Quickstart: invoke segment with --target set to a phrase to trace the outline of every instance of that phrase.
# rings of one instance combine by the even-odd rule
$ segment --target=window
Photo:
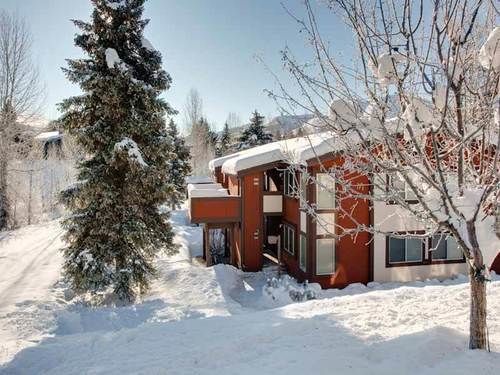
[[[331,238],[326,238],[322,239],[316,239],[316,275],[329,275],[335,273],[335,239]]]
[[[318,209],[335,209],[335,182],[333,178],[327,173],[318,173],[316,176],[316,203]]]
[[[300,234],[299,255],[299,266],[302,271],[306,272],[307,254],[307,239],[306,235],[302,234]]]
[[[297,193],[297,185],[295,173],[292,172],[288,170],[285,170],[284,175],[284,191],[285,195],[291,197],[295,198]]]
[[[463,260],[463,255],[462,251],[457,242],[453,237],[444,235],[436,235],[432,237],[431,246],[432,251],[431,252],[431,256],[432,260]]]
[[[295,254],[295,230],[292,226],[285,224],[283,227],[283,249],[290,253],[291,255]]]
[[[388,236],[387,242],[388,242],[388,264],[407,263],[422,263],[423,259],[424,241],[419,238],[403,238]]]
[[[331,236],[335,234],[335,213],[318,213],[316,216],[316,234],[319,236]]]
[[[387,193],[397,196],[399,201],[404,201],[413,203],[417,202],[417,198],[414,192],[411,188],[401,176],[395,175],[387,175]],[[390,201],[389,203],[394,203],[394,201]]]
[[[308,177],[306,173],[302,172],[301,174],[300,183],[300,193],[301,203],[301,207],[306,207],[307,203],[307,193]]]

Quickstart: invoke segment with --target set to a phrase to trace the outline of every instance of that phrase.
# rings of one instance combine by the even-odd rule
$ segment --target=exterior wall
[[[342,192],[342,187],[337,185],[337,204],[340,208],[335,211],[336,229],[337,238],[335,242],[335,273],[331,275],[316,275],[316,224],[311,222],[309,233],[311,252],[311,281],[317,282],[324,288],[338,287],[342,288],[352,283],[368,283],[371,279],[371,251],[369,243],[372,236],[367,232],[358,232],[353,236],[341,231],[356,228],[358,224],[370,225],[370,205],[369,201],[352,197]],[[354,186],[358,186],[359,193],[368,193],[369,180],[366,176],[360,175],[355,176],[351,173],[349,173],[349,179]],[[322,163],[326,168],[330,167],[334,164],[341,165],[343,160],[338,157],[333,160]],[[316,188],[312,184],[309,190],[309,202],[316,202]],[[319,166],[314,166],[313,171],[314,175],[319,172]],[[349,212],[352,218],[347,215],[341,212]]]
[[[222,172],[221,167],[216,167],[213,173],[215,178],[216,182],[221,184],[223,187],[227,188],[227,179],[225,179],[225,177]]]
[[[264,229],[263,226],[263,215],[262,200],[263,186],[262,182],[263,172],[254,172],[241,177],[242,213],[242,267],[244,271],[257,271],[261,270],[263,261],[262,257]]]
[[[373,245],[374,249],[373,280],[379,282],[403,282],[433,278],[442,279],[451,277],[460,273],[466,274],[467,272],[465,263],[433,263],[425,265],[398,266],[386,267],[386,236],[383,234],[375,234]],[[374,202],[373,218],[375,229],[387,232],[411,231],[424,230],[423,226],[415,218],[411,216],[400,206],[379,202]],[[428,259],[429,253],[428,248],[425,251],[425,259]]]
[[[299,200],[285,195],[283,195],[283,208],[282,221],[295,229],[295,253],[291,254],[282,248],[281,251],[281,261],[285,264],[287,272],[291,275],[295,277],[300,281],[307,279],[307,275],[300,269],[298,260],[299,244],[300,222]],[[283,245],[283,240],[281,242]]]
[[[240,189],[239,187],[240,181],[238,177],[230,175],[224,175],[224,180],[226,180],[227,188],[229,191],[230,195],[234,195],[236,196],[240,195]]]

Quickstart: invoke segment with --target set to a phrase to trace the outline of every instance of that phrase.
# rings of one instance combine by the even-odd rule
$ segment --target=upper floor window
[[[335,209],[335,181],[332,176],[327,173],[317,173],[316,176],[316,204],[318,209]]]
[[[401,176],[394,174],[388,174],[387,177],[387,187],[386,191],[390,194],[395,198],[397,197],[398,201],[405,201],[408,203],[417,203],[418,201],[416,196],[414,192],[409,185]],[[390,200],[389,203],[394,203],[394,200]]]
[[[284,194],[287,196],[295,198],[297,195],[297,182],[295,173],[288,170],[285,170],[284,175]]]
[[[456,240],[451,236],[440,235],[436,235],[432,237],[431,244],[432,249],[431,256],[432,260],[462,260],[464,256],[462,251]]]

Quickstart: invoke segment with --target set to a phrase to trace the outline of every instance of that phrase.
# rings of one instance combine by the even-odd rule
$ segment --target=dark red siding
[[[245,271],[259,271],[262,267],[263,230],[262,185],[263,172],[256,172],[241,177],[242,185],[242,225],[243,265]]]

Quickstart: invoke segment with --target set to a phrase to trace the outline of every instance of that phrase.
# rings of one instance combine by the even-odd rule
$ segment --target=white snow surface
[[[259,146],[224,157],[222,161],[222,172],[227,174],[236,175],[238,172],[269,163],[284,161],[292,163],[303,164],[309,160],[329,153],[341,150],[345,144],[339,141],[340,138],[332,132],[324,132],[311,135],[278,141]],[[219,163],[220,158],[214,160],[213,166]]]
[[[60,139],[62,136],[59,131],[51,131],[49,132],[43,132],[35,136],[34,138],[38,140],[47,141]]]
[[[207,184],[214,183],[214,181],[211,177],[207,176],[187,176],[185,180],[186,184],[204,184],[209,183]]]
[[[106,62],[109,69],[113,69],[116,65],[120,65],[122,62],[116,50],[112,48],[108,48],[105,50]]]
[[[147,167],[148,165],[144,160],[141,152],[136,142],[131,139],[125,136],[122,140],[114,145],[114,152],[117,153],[124,151],[126,151],[128,155],[129,160],[138,163],[142,167]]]
[[[444,281],[431,280],[406,284],[354,284],[342,290],[316,290],[317,299],[294,304],[285,291],[301,289],[290,278],[273,290],[265,280],[277,275],[272,267],[257,273],[245,273],[225,264],[207,268],[194,257],[201,254],[201,228],[188,226],[185,210],[173,211],[172,220],[180,252],[173,257],[161,256],[157,261],[159,275],[142,301],[130,306],[88,307],[77,298],[73,298],[60,278],[61,256],[59,250],[63,245],[59,223],[55,222],[0,234],[0,364],[0,374],[303,374],[497,374],[500,363],[500,279],[497,275],[488,286],[488,326],[492,352],[468,351],[467,346],[469,291],[466,276]]]
[[[492,30],[487,39],[484,45],[480,49],[478,58],[480,63],[483,68],[488,69],[492,69],[498,73],[500,70],[500,26],[497,26]]]

